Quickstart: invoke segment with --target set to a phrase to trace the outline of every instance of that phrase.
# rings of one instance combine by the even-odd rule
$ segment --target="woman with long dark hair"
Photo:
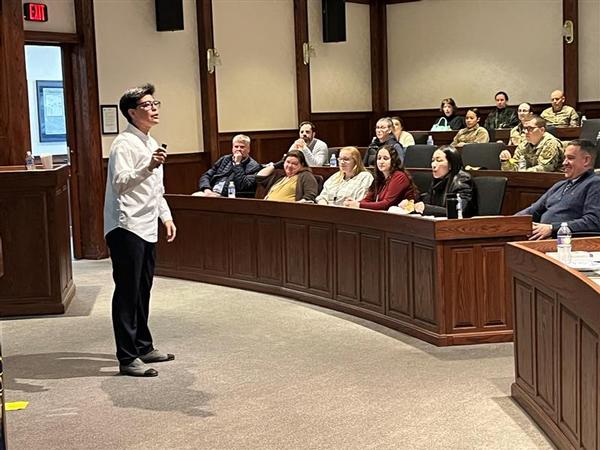
[[[377,210],[386,210],[404,199],[414,200],[417,191],[411,177],[404,168],[401,160],[398,154],[394,148],[389,146],[383,146],[377,153],[374,179],[364,199],[360,201],[349,199],[344,200],[344,206],[358,208]]]
[[[470,217],[476,214],[477,209],[475,192],[471,175],[463,170],[462,158],[457,150],[449,145],[435,151],[432,157],[432,181],[427,192],[422,194],[419,202],[414,205],[414,211],[424,215],[447,216],[447,200],[449,196],[460,195],[462,205],[463,217]],[[404,201],[399,204],[400,208],[406,210],[409,203]]]

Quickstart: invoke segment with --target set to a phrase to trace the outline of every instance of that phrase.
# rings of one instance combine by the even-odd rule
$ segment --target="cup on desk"
[[[53,159],[51,154],[40,154],[40,158],[42,165],[43,169],[52,169],[53,167]]]

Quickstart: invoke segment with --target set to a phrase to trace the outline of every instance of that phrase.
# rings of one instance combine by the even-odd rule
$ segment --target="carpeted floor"
[[[2,340],[8,401],[29,401],[27,409],[7,413],[9,450],[117,449],[553,449],[546,437],[508,395],[513,376],[513,344],[502,344],[438,348],[374,324],[331,311],[274,296],[173,279],[155,278],[150,324],[157,348],[176,353],[176,361],[153,366],[160,371],[157,378],[137,379],[118,375],[110,319],[111,277],[109,260],[74,262],[77,295],[66,315],[2,321]]]

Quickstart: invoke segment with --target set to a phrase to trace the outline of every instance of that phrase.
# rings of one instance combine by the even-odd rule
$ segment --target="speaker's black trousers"
[[[117,228],[106,235],[106,241],[109,248],[112,262],[115,288],[112,300],[112,318],[116,344],[116,356],[122,366],[130,363],[136,358],[153,350],[152,338],[148,325],[150,295],[153,279],[155,263],[155,244],[146,241],[130,231],[121,228]]]

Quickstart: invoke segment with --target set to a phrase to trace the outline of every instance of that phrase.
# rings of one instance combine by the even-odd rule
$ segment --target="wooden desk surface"
[[[157,274],[219,284],[285,296],[335,309],[384,324],[438,345],[507,341],[512,339],[512,312],[504,294],[504,245],[506,241],[522,240],[531,229],[531,217],[487,217],[459,220],[434,220],[375,211],[248,199],[206,198],[167,194],[167,199],[178,227],[178,238],[168,245],[162,235],[159,240]]]

